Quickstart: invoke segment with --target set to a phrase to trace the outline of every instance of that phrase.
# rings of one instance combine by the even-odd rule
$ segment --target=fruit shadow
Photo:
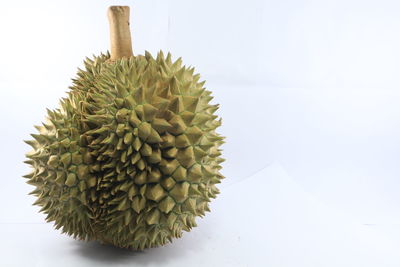
[[[174,241],[162,247],[147,249],[140,251],[118,248],[111,245],[105,245],[95,241],[85,242],[76,240],[72,240],[74,247],[73,252],[76,256],[80,257],[86,261],[90,261],[97,266],[108,266],[112,265],[123,266],[132,266],[133,263],[136,266],[143,266],[159,264],[165,264],[170,261],[184,257],[191,253],[201,250],[202,246],[208,241],[209,229],[205,223],[200,227],[196,227],[189,233],[184,232],[182,238],[173,240]]]

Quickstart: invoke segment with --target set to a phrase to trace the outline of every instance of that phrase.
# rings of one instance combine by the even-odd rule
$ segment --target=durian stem
[[[111,61],[115,61],[124,57],[129,58],[133,56],[131,36],[129,20],[130,14],[130,10],[129,6],[110,6],[108,9],[108,17],[110,28],[111,54]]]

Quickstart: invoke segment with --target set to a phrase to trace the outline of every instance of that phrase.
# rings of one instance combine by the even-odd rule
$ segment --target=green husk
[[[25,177],[35,188],[31,194],[37,197],[36,203],[47,216],[46,220],[54,222],[56,228],[79,240],[97,240],[120,247],[138,249],[161,246],[182,235],[182,231],[188,231],[196,225],[195,218],[209,210],[208,203],[219,192],[215,186],[223,177],[219,172],[222,160],[219,147],[224,139],[214,131],[221,123],[214,114],[218,106],[209,104],[211,93],[204,88],[193,68],[182,67],[181,58],[172,63],[170,54],[165,57],[160,51],[155,59],[147,51],[145,56],[136,56],[111,62],[109,53],[85,60],[85,70],[79,70],[67,97],[61,100],[59,109],[49,110],[46,122],[38,128],[39,133],[31,136],[35,139],[26,141],[34,150],[27,155],[27,163],[32,166],[33,172]]]

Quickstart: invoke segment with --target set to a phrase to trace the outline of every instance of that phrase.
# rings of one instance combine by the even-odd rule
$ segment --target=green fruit
[[[79,70],[67,97],[61,100],[59,109],[48,111],[48,121],[37,128],[40,134],[32,134],[34,140],[26,142],[34,148],[27,156],[27,163],[33,167],[33,172],[25,176],[30,184],[36,187],[32,194],[38,198],[35,204],[42,207],[41,211],[47,214],[46,220],[54,222],[56,228],[80,240],[96,240],[123,248],[141,249],[163,245],[195,226],[195,217],[204,215],[211,198],[215,198],[218,191],[215,185],[224,177],[219,173],[223,161],[219,147],[223,142],[222,137],[214,131],[221,123],[214,114],[219,105],[210,105],[211,93],[204,88],[193,68],[182,67],[180,59],[172,63],[170,53],[166,58],[161,51],[154,59],[147,51],[145,56],[133,56],[128,59],[121,59],[111,62],[109,53],[85,60],[85,70]]]

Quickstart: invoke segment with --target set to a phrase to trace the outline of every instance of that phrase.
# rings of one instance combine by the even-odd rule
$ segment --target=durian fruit
[[[108,10],[111,33],[111,52],[85,59],[85,70],[79,70],[67,96],[60,101],[60,108],[48,111],[47,121],[37,128],[39,133],[32,134],[33,140],[26,142],[34,148],[27,156],[26,162],[34,168],[31,174],[25,176],[35,188],[31,193],[38,198],[34,204],[41,207],[41,212],[47,214],[46,221],[55,223],[55,228],[77,239],[89,241],[94,240],[124,248],[143,249],[163,245],[182,235],[182,231],[188,231],[196,225],[195,219],[209,211],[209,203],[219,192],[216,186],[223,177],[219,172],[222,162],[220,146],[224,139],[214,131],[222,123],[214,113],[219,106],[210,104],[211,94],[199,80],[199,75],[194,73],[194,68],[182,66],[181,58],[173,62],[170,53],[166,56],[160,51],[155,59],[148,51],[143,55],[132,55],[129,26],[129,7],[113,6]]]

